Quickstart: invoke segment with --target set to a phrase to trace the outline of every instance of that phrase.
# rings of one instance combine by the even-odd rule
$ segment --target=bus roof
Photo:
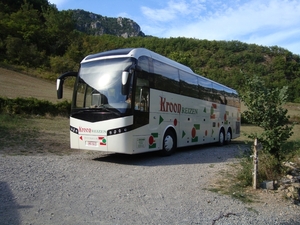
[[[107,51],[90,55],[86,56],[82,61],[81,63],[86,63],[84,62],[90,61],[97,60],[105,58],[128,57],[133,57],[137,59],[142,56],[147,56],[151,58],[167,64],[174,67],[190,73],[194,73],[191,68],[188,67],[175,61],[161,55],[145,48],[125,48],[123,49],[119,49]]]

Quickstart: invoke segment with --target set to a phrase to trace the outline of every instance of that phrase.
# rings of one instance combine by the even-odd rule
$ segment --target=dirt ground
[[[56,89],[56,84],[45,80],[34,77],[21,73],[6,69],[0,67],[0,96],[5,97],[11,98],[22,97],[33,97],[39,99],[47,100],[53,102],[58,102],[57,98]],[[72,90],[65,88],[64,91],[64,99],[71,100]]]
[[[135,155],[110,154],[99,152],[69,150],[66,144],[54,145],[48,144],[51,140],[41,143],[42,152],[36,152],[32,149],[27,149],[27,154],[10,155],[1,150],[0,155],[0,224],[96,224],[220,224],[296,224],[300,219],[298,206],[293,205],[272,192],[257,191],[255,203],[245,203],[230,196],[209,190],[215,187],[215,182],[220,182],[224,177],[220,174],[233,168],[231,164],[236,162],[235,156],[240,150],[238,146],[234,144],[224,147],[204,146],[196,148],[178,150],[175,154],[169,157],[161,157],[154,153]],[[47,151],[50,145],[55,151]],[[60,136],[53,136],[52,142]]]

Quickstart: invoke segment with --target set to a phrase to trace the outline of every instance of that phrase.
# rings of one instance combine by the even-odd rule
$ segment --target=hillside
[[[244,74],[260,76],[268,88],[280,88],[288,85],[289,102],[300,102],[300,56],[278,46],[261,46],[254,44],[247,44],[237,40],[229,41],[212,41],[181,37],[175,38],[161,38],[146,36],[142,33],[141,28],[132,20],[124,18],[110,18],[81,10],[74,10],[60,11],[46,0],[25,0],[0,2],[0,12],[2,16],[0,23],[1,30],[0,39],[0,63],[4,66],[16,65],[23,68],[25,72],[30,69],[41,71],[41,74],[47,74],[46,78],[54,82],[59,75],[68,71],[77,71],[81,60],[87,55],[113,49],[124,48],[143,47],[170,58],[189,67],[196,73],[243,92]]]
[[[33,97],[41,100],[45,100],[50,101],[54,103],[58,102],[56,95],[56,84],[52,82],[47,81],[37,78],[20,73],[10,70],[5,69],[0,67],[0,96],[3,97],[13,98],[22,97],[22,98]],[[71,100],[72,90],[65,87],[64,90],[64,99]]]

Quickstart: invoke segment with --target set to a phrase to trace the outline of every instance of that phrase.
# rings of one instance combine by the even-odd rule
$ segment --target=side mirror
[[[124,71],[122,73],[122,85],[126,85],[127,81],[128,81],[129,73],[130,72]]]
[[[76,72],[68,72],[66,73],[65,73],[59,76],[56,83],[57,94],[57,98],[60,99],[63,97],[63,88],[64,80],[68,77],[72,77],[70,76],[77,77],[78,73]]]
[[[56,83],[57,93],[57,98],[60,99],[63,97],[63,87],[64,79],[62,79],[58,78]]]
[[[122,95],[128,95],[129,93],[129,89],[130,81],[129,83],[130,79],[129,80],[130,76],[130,73],[126,71],[123,71],[122,74]]]

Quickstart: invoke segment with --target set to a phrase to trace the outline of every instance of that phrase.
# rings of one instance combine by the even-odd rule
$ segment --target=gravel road
[[[236,143],[225,147],[203,146],[198,148],[180,150],[170,157],[160,157],[155,153],[136,155],[107,154],[98,152],[80,151],[60,156],[52,154],[37,154],[30,156],[12,156],[0,152],[0,224],[102,224],[227,224],[300,224],[300,214],[299,207],[281,199],[275,199],[271,193],[264,193],[265,199],[257,203],[246,204],[229,196],[209,191],[211,183],[220,176],[220,171],[235,168],[228,165],[237,161],[236,156],[240,150]]]

